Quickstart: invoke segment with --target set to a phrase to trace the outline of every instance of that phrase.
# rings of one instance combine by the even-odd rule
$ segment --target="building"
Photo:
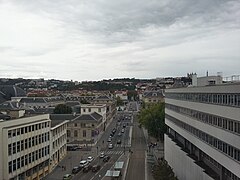
[[[175,173],[179,180],[211,180],[215,179],[224,180],[240,180],[240,83],[236,84],[222,84],[210,86],[195,87],[172,89],[166,89],[165,96],[165,122],[168,127],[168,130],[164,138],[165,154],[165,158]]]
[[[62,159],[66,156],[67,152],[67,145],[66,147],[67,141],[67,124],[68,120],[51,120],[50,139],[51,139],[50,148],[50,166],[51,170],[55,168]]]
[[[0,121],[0,180],[16,180],[35,180],[40,179],[49,173],[50,146],[50,122],[49,115],[41,115],[37,116],[10,120]]]
[[[207,76],[201,77],[197,77],[197,74],[192,74],[192,85],[195,86],[200,86],[213,85],[222,84],[223,80],[222,76],[219,75],[215,76],[208,76],[208,74],[207,72]]]
[[[146,103],[155,103],[164,102],[164,98],[163,91],[161,90],[157,91],[145,91],[142,97],[142,100]]]
[[[8,115],[12,118],[14,119],[18,118],[23,117],[25,113],[25,109],[20,106],[19,103],[20,102],[14,101],[6,101],[1,104],[0,105],[0,112],[3,114]]]
[[[83,114],[79,115],[68,123],[67,128],[67,143],[70,145],[86,145],[95,143],[98,139],[97,140],[100,131],[101,131],[103,123],[103,116],[95,112],[90,113],[92,114]]]

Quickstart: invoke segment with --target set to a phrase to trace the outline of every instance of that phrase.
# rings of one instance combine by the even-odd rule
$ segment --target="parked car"
[[[101,166],[99,165],[94,165],[92,168],[92,172],[96,172],[100,170]]]
[[[125,130],[123,129],[122,128],[121,133],[124,133]]]
[[[110,136],[108,139],[108,142],[111,142],[112,140],[112,138]]]
[[[89,172],[92,168],[92,166],[90,165],[85,166],[83,169],[84,174],[85,173]]]
[[[72,175],[70,174],[66,174],[63,176],[63,180],[71,180],[72,179]]]
[[[81,167],[79,166],[75,166],[72,170],[72,174],[77,174],[81,169]]]
[[[89,163],[93,161],[94,157],[90,156],[87,158],[87,160]]]
[[[108,149],[113,149],[113,144],[111,142],[108,146]]]
[[[101,152],[99,157],[102,158],[104,158],[105,155],[104,152]]]
[[[86,160],[82,160],[81,162],[80,160],[80,165],[78,166],[83,167],[84,167],[90,163]]]
[[[120,132],[119,131],[118,136],[122,136],[122,133]]]
[[[121,140],[119,138],[117,141],[117,144],[121,144]]]
[[[103,162],[108,162],[110,158],[111,157],[106,155],[103,159]]]
[[[123,128],[127,127],[126,126],[125,122],[123,125]]]

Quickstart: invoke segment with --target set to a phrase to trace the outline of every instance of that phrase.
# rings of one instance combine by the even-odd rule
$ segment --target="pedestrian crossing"
[[[124,151],[106,151],[103,153],[108,155],[113,154],[118,154],[119,155],[124,153]]]
[[[125,148],[131,147],[131,144],[127,144],[123,145],[124,144],[117,144],[113,147],[124,147],[125,145]]]

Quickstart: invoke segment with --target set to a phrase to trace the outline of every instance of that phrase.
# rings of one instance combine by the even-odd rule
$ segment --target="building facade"
[[[41,115],[39,116],[29,117],[12,120],[0,121],[0,146],[1,150],[0,157],[0,179],[5,180],[11,179],[12,180],[35,180],[40,179],[49,173],[50,144],[50,122],[49,115]]]
[[[166,89],[165,94],[165,122],[168,127],[168,131],[165,135],[164,143],[165,145],[165,158],[177,176],[181,180],[210,180],[214,179],[225,180],[240,180],[240,84],[221,84],[221,85],[197,87],[172,89]]]
[[[55,168],[62,159],[66,156],[67,152],[67,145],[66,147],[67,141],[67,124],[68,120],[52,120],[51,123],[50,137],[51,141],[50,146],[50,166],[51,170]]]

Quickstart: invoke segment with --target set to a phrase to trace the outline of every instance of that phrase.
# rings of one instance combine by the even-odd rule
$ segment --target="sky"
[[[240,0],[201,0],[197,1],[189,0],[99,0],[0,0],[0,78],[36,78],[72,80],[78,81],[110,79],[127,77],[132,78],[146,78],[186,76],[187,73],[195,72],[200,76],[204,76],[208,70],[210,76],[222,72],[223,76],[240,75]]]

